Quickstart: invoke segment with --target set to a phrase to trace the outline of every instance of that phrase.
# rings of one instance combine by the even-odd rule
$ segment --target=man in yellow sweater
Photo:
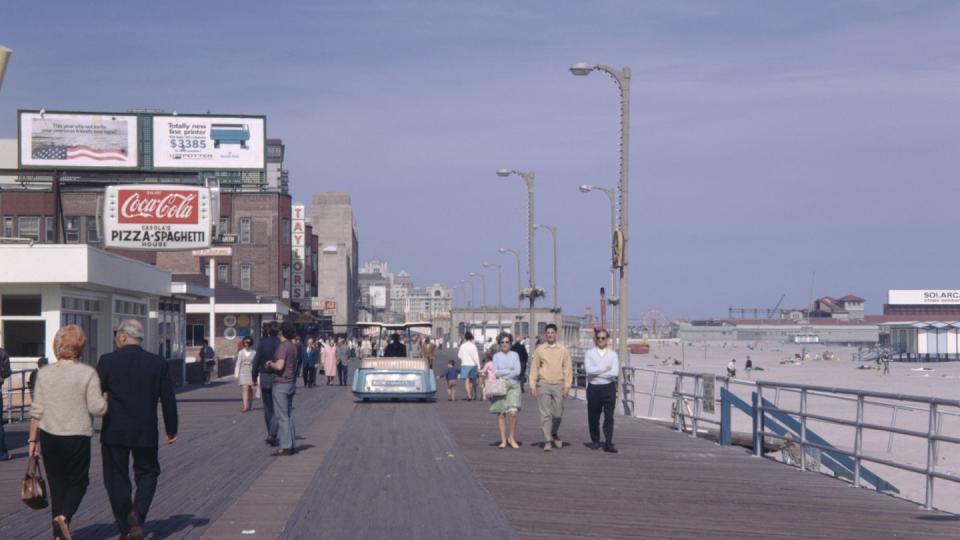
[[[568,396],[572,383],[572,362],[571,355],[567,347],[557,342],[557,326],[551,323],[546,326],[546,342],[538,347],[534,353],[529,376],[531,395],[537,399],[544,437],[544,451],[550,451],[551,447],[561,449],[563,445],[558,433],[563,411],[563,400]]]

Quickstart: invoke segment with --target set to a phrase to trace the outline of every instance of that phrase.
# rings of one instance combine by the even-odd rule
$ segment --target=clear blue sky
[[[454,283],[486,260],[505,263],[505,297],[515,298],[513,258],[496,254],[499,246],[525,249],[525,192],[520,179],[500,180],[493,172],[500,167],[532,169],[537,173],[537,220],[560,226],[561,302],[569,314],[597,304],[597,290],[608,282],[608,206],[601,194],[579,194],[578,184],[614,185],[617,177],[618,108],[616,86],[603,76],[572,77],[566,67],[579,60],[633,67],[631,317],[657,307],[672,317],[724,315],[728,304],[771,307],[784,292],[788,307],[806,304],[815,270],[815,295],[856,293],[867,298],[868,311],[879,312],[887,288],[958,287],[960,282],[954,236],[960,192],[960,3],[931,1],[435,2],[18,2],[0,3],[0,42],[15,50],[0,97],[0,137],[14,137],[16,108],[116,110],[148,106],[180,111],[267,114],[269,135],[285,139],[294,194],[306,203],[313,191],[350,191],[360,225],[362,260],[379,255],[418,280]],[[538,282],[551,290],[550,235],[538,232]],[[492,272],[488,300],[496,296]]]

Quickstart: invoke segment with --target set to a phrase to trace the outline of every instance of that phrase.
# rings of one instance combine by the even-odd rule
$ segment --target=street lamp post
[[[610,205],[610,214],[611,240],[616,232],[616,197],[614,189],[582,184],[578,189],[583,193],[588,193],[592,191],[596,191],[603,192],[608,198]],[[619,302],[616,291],[616,263],[615,259],[616,255],[612,248],[610,271],[610,291],[608,299],[608,303],[615,309]],[[611,313],[612,318],[617,315]]]
[[[558,267],[557,263],[558,257],[557,250],[558,246],[557,241],[557,227],[554,225],[535,224],[534,229],[545,229],[551,233],[553,244],[553,286],[554,292],[553,297],[553,306],[552,310],[555,314],[560,312],[558,297],[559,299],[558,282]]]
[[[498,253],[509,253],[515,256],[517,268],[517,291],[518,295],[517,297],[518,307],[522,307],[522,283],[521,278],[522,274],[521,267],[521,256],[518,251],[508,248],[498,248]]]
[[[620,93],[621,104],[620,133],[620,175],[618,188],[620,197],[619,228],[620,234],[619,261],[613,261],[619,264],[620,274],[619,293],[619,325],[620,337],[618,350],[621,365],[630,365],[628,342],[629,338],[628,323],[628,245],[629,229],[628,224],[629,162],[630,79],[631,73],[629,66],[619,69],[601,64],[581,63],[574,63],[570,68],[571,73],[577,76],[585,76],[594,71],[604,72],[617,83]],[[631,410],[624,413],[632,414]]]
[[[479,277],[481,280],[481,319],[482,331],[484,338],[484,343],[486,338],[487,316],[487,308],[485,292],[486,292],[486,288],[485,275],[481,272],[472,272],[468,274],[472,277]]]
[[[535,321],[535,299],[539,296],[535,281],[535,243],[533,226],[534,222],[534,195],[535,175],[534,171],[521,171],[514,169],[500,169],[495,173],[501,177],[508,177],[512,175],[520,176],[526,184],[528,195],[528,270],[529,290],[527,294],[529,301],[529,335],[532,342],[537,333],[537,329]]]
[[[495,267],[497,271],[497,284],[498,298],[497,311],[498,315],[497,322],[498,326],[497,331],[498,336],[502,331],[502,315],[503,311],[502,294],[502,264],[483,262],[483,268]]]

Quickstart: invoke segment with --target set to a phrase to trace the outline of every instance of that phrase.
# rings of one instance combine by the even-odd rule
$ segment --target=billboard
[[[387,291],[387,287],[385,286],[373,285],[369,287],[369,300],[372,308],[383,309],[386,307]]]
[[[211,243],[210,193],[208,188],[201,187],[170,185],[119,185],[106,187],[103,215],[104,219],[104,237],[105,247],[138,250],[189,250],[209,247]]]
[[[263,169],[265,165],[265,117],[166,116],[153,116],[153,167],[159,169]]]
[[[888,304],[893,305],[956,305],[960,304],[960,290],[888,290]]]
[[[292,240],[292,284],[291,299],[298,302],[306,299],[305,272],[305,206],[301,204],[296,204],[292,206],[291,238]]]
[[[19,126],[19,159],[21,167],[70,168],[138,168],[138,119],[137,115],[73,113],[56,113],[20,111],[18,116]]]

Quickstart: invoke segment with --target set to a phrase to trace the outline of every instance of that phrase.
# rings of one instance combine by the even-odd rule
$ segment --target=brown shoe
[[[56,528],[58,532],[58,538],[65,540],[72,540],[72,536],[69,527],[69,525],[64,515],[59,515],[53,519],[53,523]]]

